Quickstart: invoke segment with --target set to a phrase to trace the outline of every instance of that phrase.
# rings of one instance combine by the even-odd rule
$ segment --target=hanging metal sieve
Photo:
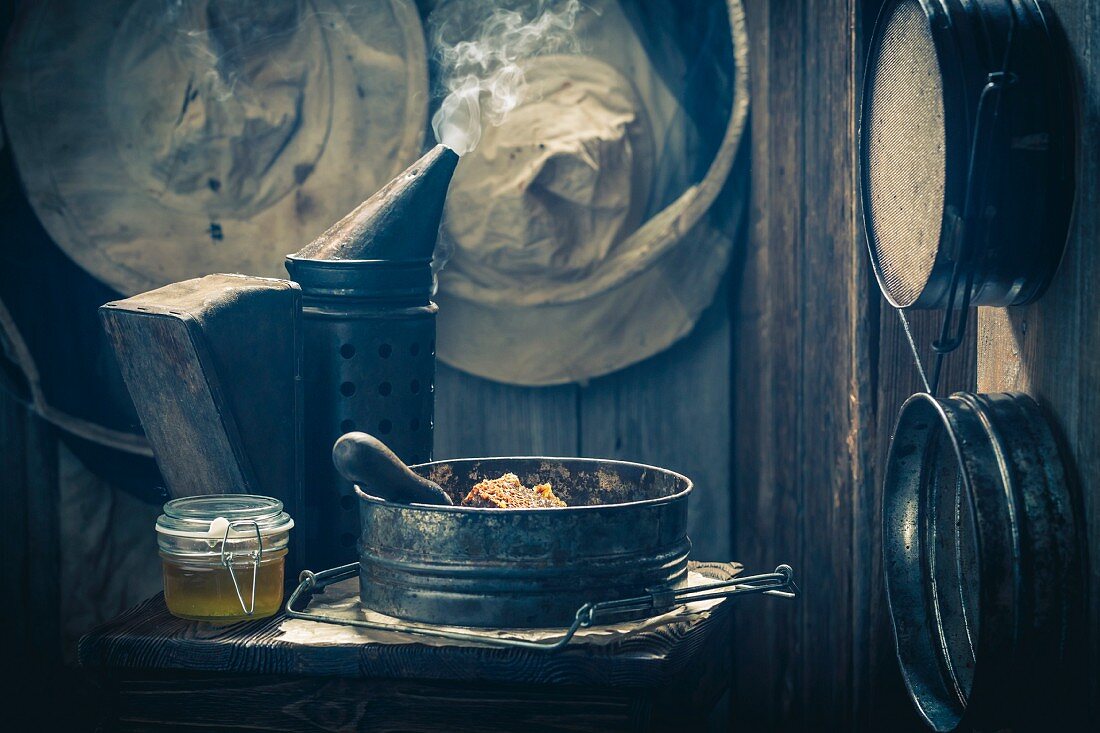
[[[1074,120],[1064,44],[1034,0],[890,0],[882,9],[873,34],[867,62],[859,137],[862,204],[871,262],[882,293],[909,328],[901,308],[945,310],[938,338],[931,344],[936,355],[930,378],[920,369],[928,391],[935,395],[944,356],[962,343],[971,306],[1016,306],[1036,300],[1051,282],[1064,250],[1073,199]]]
[[[1082,582],[1075,509],[1063,466],[1049,426],[1035,402],[1024,394],[957,394],[941,400],[924,393],[912,396],[902,407],[888,457],[883,502],[883,554],[888,599],[899,663],[911,698],[926,721],[936,731],[1024,729],[1048,717],[1066,680],[1071,639],[1079,622]]]
[[[871,259],[882,293],[895,308],[952,309],[977,305],[1005,306],[1027,303],[1039,297],[1050,282],[1063,253],[1073,195],[1073,116],[1062,50],[1035,0],[894,0],[886,4],[876,25],[868,57],[860,131],[861,191]]]

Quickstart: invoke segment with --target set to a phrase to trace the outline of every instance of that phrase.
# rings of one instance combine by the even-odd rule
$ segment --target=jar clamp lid
[[[253,525],[262,536],[269,536],[288,531],[294,526],[293,520],[283,509],[283,503],[275,498],[245,494],[220,494],[177,498],[166,503],[156,525],[158,534],[190,538],[210,538],[212,529],[224,528],[224,522],[235,524],[243,522]]]

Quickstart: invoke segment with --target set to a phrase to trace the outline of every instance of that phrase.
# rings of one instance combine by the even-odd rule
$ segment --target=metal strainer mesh
[[[931,273],[939,244],[945,193],[945,134],[942,78],[929,23],[918,1],[898,3],[884,21],[879,55],[870,59],[869,114],[865,124],[865,178],[869,191],[869,212],[875,257],[881,280],[891,300],[898,306],[910,305],[919,297]]]

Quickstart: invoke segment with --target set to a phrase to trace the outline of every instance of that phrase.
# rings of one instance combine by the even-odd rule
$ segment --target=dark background
[[[879,3],[850,0],[747,0],[752,90],[751,136],[752,192],[744,242],[718,300],[688,339],[652,360],[586,385],[526,390],[493,384],[440,367],[436,455],[584,454],[645,460],[689,473],[700,485],[696,519],[700,559],[737,559],[751,570],[788,562],[797,570],[804,596],[794,604],[759,598],[737,601],[731,726],[745,731],[920,730],[898,676],[884,603],[878,547],[881,468],[899,405],[920,386],[897,319],[880,298],[867,262],[857,206],[855,134],[863,51]],[[1077,212],[1065,261],[1045,300],[1011,312],[983,309],[965,347],[948,361],[947,388],[1027,389],[1050,413],[1075,467],[1091,539],[1089,638],[1078,641],[1090,659],[1086,693],[1079,700],[1097,721],[1100,613],[1100,324],[1092,297],[1100,279],[1096,106],[1100,97],[1100,9],[1095,2],[1056,0],[1049,4],[1066,30],[1077,66],[1081,133]],[[0,577],[4,655],[37,693],[49,688],[64,701],[72,678],[59,667],[56,431],[0,392]],[[914,318],[919,343],[930,343],[935,319]],[[8,180],[1,187],[6,198],[18,192]]]

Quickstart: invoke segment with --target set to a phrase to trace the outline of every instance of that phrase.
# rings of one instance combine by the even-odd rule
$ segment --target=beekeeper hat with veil
[[[284,277],[284,255],[301,247],[387,182],[420,154],[428,116],[427,54],[419,11],[412,0],[47,0],[25,4],[7,39],[3,80],[3,122],[26,198],[7,219],[17,233],[5,244],[6,266],[0,274],[0,346],[21,377],[26,398],[43,415],[80,437],[133,453],[149,453],[97,318],[96,307],[107,300],[218,271]]]
[[[98,319],[97,307],[109,300],[215,271],[284,276],[284,256],[307,243],[412,162],[421,152],[428,111],[427,59],[420,16],[413,0],[43,0],[23,3],[6,42],[3,80],[4,182],[18,175],[23,187],[0,184],[6,228],[0,277],[0,381],[62,430],[65,446],[55,451],[58,471],[30,477],[27,487],[59,490],[59,514],[63,632],[72,639],[160,589],[160,572],[151,525],[163,500],[151,454]],[[35,429],[26,440],[44,448],[43,431]]]
[[[3,90],[4,124],[28,201],[49,235],[49,254],[30,230],[0,276],[0,327],[5,354],[22,369],[39,412],[87,438],[139,453],[149,453],[93,314],[99,302],[210,272],[231,271],[282,276],[282,256],[309,241],[417,157],[427,126],[429,96],[421,20],[411,0],[364,2],[322,0],[154,2],[49,0],[28,5],[9,38]],[[726,271],[743,198],[746,166],[737,156],[748,105],[745,27],[739,0],[686,3],[599,0],[451,0],[431,9],[431,37],[453,47],[484,22],[484,8],[501,10],[498,38],[551,11],[550,20],[509,65],[503,80],[521,78],[520,93],[479,107],[480,142],[460,162],[448,201],[440,251],[451,256],[439,278],[438,356],[451,365],[493,380],[533,386],[583,380],[627,366],[662,350],[689,332]],[[471,75],[487,101],[483,71],[439,64],[435,79],[449,92]],[[53,326],[31,332],[48,315]]]
[[[653,3],[607,0],[496,3],[493,11],[477,0],[451,0],[439,4],[428,17],[438,84],[449,95],[439,103],[433,119],[437,135],[463,152],[448,198],[437,260],[447,260],[439,275],[439,358],[465,371],[504,383],[544,385],[581,381],[620,369],[658,352],[688,333],[713,296],[730,260],[732,237],[744,198],[746,166],[737,156],[748,107],[745,27],[740,3]]]

